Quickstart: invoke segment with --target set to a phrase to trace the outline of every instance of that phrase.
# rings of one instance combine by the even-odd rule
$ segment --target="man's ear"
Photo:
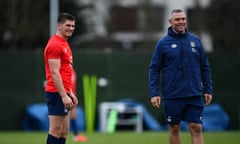
[[[57,23],[57,29],[61,29],[61,26],[63,26],[59,23]]]
[[[171,26],[172,20],[171,22],[171,18],[169,18],[168,21]]]

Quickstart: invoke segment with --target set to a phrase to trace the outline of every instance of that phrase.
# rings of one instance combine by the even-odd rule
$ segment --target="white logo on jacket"
[[[192,47],[196,47],[196,43],[194,41],[190,41],[190,46]]]
[[[177,44],[171,44],[171,48],[176,48],[177,46]]]
[[[196,48],[194,47],[196,47],[196,43],[193,41],[191,41],[190,44],[192,51],[192,52],[196,53],[194,52],[197,52]]]

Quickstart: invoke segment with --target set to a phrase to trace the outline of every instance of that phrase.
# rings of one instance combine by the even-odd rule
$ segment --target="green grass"
[[[145,132],[141,133],[127,132],[116,132],[118,133],[109,134],[103,133],[83,134],[85,135],[89,138],[89,142],[83,142],[86,144],[168,144],[168,133],[166,132]],[[15,132],[1,131],[0,134],[0,144],[45,144],[45,140],[46,138],[47,132]],[[240,131],[229,131],[227,132],[204,132],[204,134],[205,144],[239,144],[240,140]],[[181,132],[181,139],[183,144],[191,144],[189,132]],[[67,141],[67,144],[75,144],[78,142],[73,142],[72,139],[72,135],[70,134]]]

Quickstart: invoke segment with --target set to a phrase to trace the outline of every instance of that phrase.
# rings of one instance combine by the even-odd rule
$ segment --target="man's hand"
[[[77,95],[71,94],[72,101],[74,105],[75,108],[78,104],[78,98],[75,96]]]
[[[65,107],[66,108],[70,110],[74,108],[75,106],[71,98],[71,96],[70,98],[67,94],[64,96],[62,96],[62,101]]]
[[[205,93],[204,95],[205,101],[205,105],[209,105],[212,101],[212,95],[210,94]]]
[[[152,106],[158,108],[160,108],[161,102],[161,97],[159,96],[153,96],[151,99]]]

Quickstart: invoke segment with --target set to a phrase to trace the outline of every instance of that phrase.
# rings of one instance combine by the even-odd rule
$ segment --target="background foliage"
[[[2,21],[0,24],[0,44],[1,50],[35,50],[44,47],[49,36],[49,1],[47,0],[36,1],[28,0],[0,0],[0,20]],[[240,30],[238,27],[240,23],[240,17],[238,13],[238,10],[240,6],[240,0],[212,0],[210,6],[206,8],[196,7],[190,10],[189,11],[189,19],[191,19],[191,23],[190,27],[198,32],[202,30],[209,31],[213,39],[214,49],[218,51],[232,51],[237,52],[240,50],[239,37]],[[85,32],[86,28],[84,22],[85,19],[79,15],[79,11],[81,11],[82,7],[76,4],[75,1],[63,0],[59,0],[60,6],[60,12],[67,12],[71,13],[77,17],[77,27],[76,32],[73,38],[78,36]]]

